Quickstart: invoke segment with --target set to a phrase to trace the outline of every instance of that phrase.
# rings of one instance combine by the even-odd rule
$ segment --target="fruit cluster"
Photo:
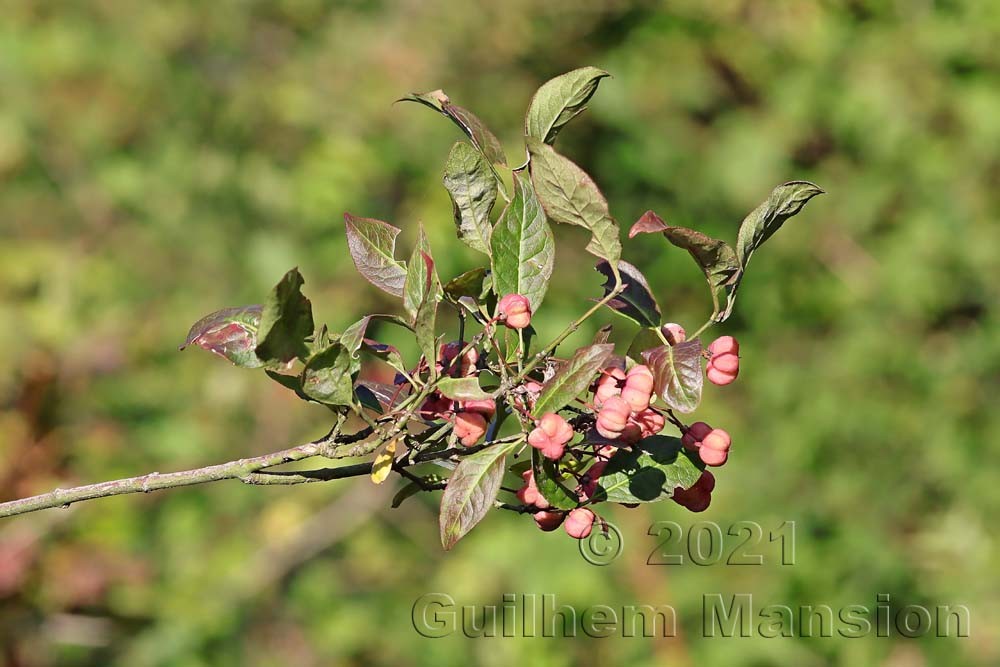
[[[656,378],[648,365],[619,359],[599,371],[592,386],[592,400],[571,420],[555,412],[547,412],[534,420],[526,441],[543,457],[558,464],[576,478],[575,494],[581,506],[567,510],[553,507],[538,488],[533,469],[522,472],[523,485],[516,492],[517,498],[532,514],[540,530],[551,531],[561,526],[572,538],[586,538],[600,519],[592,508],[599,500],[595,495],[601,477],[609,461],[619,449],[632,447],[664,430],[668,415],[681,432],[681,443],[707,466],[719,467],[727,461],[732,439],[727,432],[699,421],[687,426],[679,422],[668,409],[654,407]],[[732,336],[722,336],[708,346],[706,375],[710,381],[720,385],[730,384],[739,372],[738,344]],[[672,493],[673,500],[691,511],[700,512],[709,506],[716,479],[706,469],[695,485],[687,489],[678,486]],[[526,300],[516,295],[508,295],[499,300],[497,321],[511,328],[521,328],[530,325],[530,310]],[[528,419],[542,384],[530,379],[515,392],[515,407]],[[679,324],[669,323],[660,329],[667,344],[676,345],[686,340],[686,332]],[[475,407],[466,401],[455,418],[468,420]],[[462,435],[481,433],[476,419],[476,430],[461,430]],[[582,437],[574,443],[579,433]]]

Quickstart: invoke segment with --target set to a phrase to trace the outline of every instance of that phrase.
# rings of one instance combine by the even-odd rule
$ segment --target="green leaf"
[[[768,199],[750,213],[742,222],[739,231],[736,250],[736,254],[741,264],[745,268],[752,254],[782,226],[786,220],[798,213],[811,198],[824,192],[819,186],[807,181],[791,181],[778,186],[772,191]]]
[[[452,200],[458,238],[471,248],[490,256],[490,238],[492,231],[490,214],[497,197],[497,182],[493,172],[481,153],[465,142],[460,141],[453,146],[446,163],[443,182]]]
[[[589,66],[574,70],[550,80],[540,87],[531,100],[525,119],[525,134],[549,144],[553,143],[558,132],[573,118],[584,111],[587,103],[596,91],[601,79],[609,76],[608,72]]]
[[[407,369],[405,363],[396,347],[376,341],[365,339],[362,343],[364,350],[388,364],[392,368],[400,372],[405,372]]]
[[[236,365],[245,368],[256,368],[264,365],[254,351],[257,345],[258,330],[261,318],[262,306],[258,305],[223,309],[206,316],[194,324],[189,331],[181,350],[192,344],[196,345],[227,359]]]
[[[528,138],[527,145],[531,159],[530,166],[531,177],[538,198],[547,216],[555,222],[580,226],[590,230],[592,237],[586,248],[588,252],[615,264],[622,255],[618,224],[611,216],[605,198],[589,175],[567,158],[555,152],[553,148],[534,138]]]
[[[482,519],[491,508],[499,492],[504,472],[506,455],[521,443],[514,441],[489,446],[473,454],[462,457],[448,481],[442,497],[439,520],[441,542],[445,550],[449,550]]]
[[[735,303],[736,294],[750,259],[754,252],[778,230],[786,220],[798,213],[810,199],[824,192],[820,187],[807,181],[791,181],[778,186],[772,191],[767,200],[745,217],[740,226],[735,253],[742,270],[727,287],[727,302],[725,310],[716,317],[717,321],[725,321],[731,313]]]
[[[352,358],[351,370],[352,374],[357,373],[361,365],[359,352],[364,342],[368,327],[373,320],[379,320],[392,323],[412,331],[413,327],[405,321],[395,315],[379,314],[372,314],[364,317],[348,327],[340,336],[338,340],[350,354]],[[374,349],[378,344],[373,342],[369,349],[379,357],[380,350]],[[389,351],[383,358],[388,359]]]
[[[614,327],[611,324],[607,324],[603,326],[596,332],[592,341],[593,344],[600,344],[607,343],[610,339]]]
[[[653,374],[655,392],[667,405],[683,413],[693,412],[700,403],[704,378],[701,363],[701,341],[696,339],[679,343],[673,346],[663,345],[643,352],[642,355]]]
[[[665,238],[673,245],[689,252],[701,269],[709,285],[713,301],[715,315],[719,312],[721,300],[726,287],[737,280],[742,269],[731,246],[722,240],[715,239],[695,230],[677,226],[667,225],[654,211],[648,211],[630,228],[629,239],[640,233],[649,233],[662,232]]]
[[[664,345],[663,341],[653,328],[643,327],[638,331],[633,339],[627,352],[627,356],[640,364],[644,364],[645,360],[642,355],[643,352]]]
[[[348,213],[344,213],[349,251],[360,274],[374,285],[394,296],[402,296],[407,273],[405,265],[394,258],[395,242],[400,230],[392,225],[375,219],[356,217]]]
[[[645,277],[638,268],[620,259],[618,263],[618,270],[625,285],[625,290],[606,304],[609,308],[633,320],[642,326],[658,326],[662,316],[657,302]],[[614,274],[608,261],[602,261],[595,266],[596,270],[606,277],[607,281],[602,285],[605,297],[610,294],[616,283]]]
[[[430,247],[422,224],[419,230],[418,243],[409,262],[404,291],[404,306],[411,317],[418,344],[426,359],[432,362],[436,357],[435,325],[437,305],[442,293],[441,286],[434,267],[434,262],[430,254]]]
[[[352,370],[352,356],[345,346],[337,342],[310,357],[302,372],[301,379],[302,391],[312,399],[325,404],[337,406],[351,406],[354,401]]]
[[[300,375],[292,375],[279,373],[270,369],[265,369],[265,373],[273,380],[284,387],[292,391],[301,399],[307,401],[313,400],[309,396],[304,393],[302,389],[302,381]]]
[[[407,499],[423,490],[423,486],[430,486],[440,484],[446,479],[436,473],[420,476],[421,484],[411,481],[404,485],[394,496],[391,502],[391,508],[396,509]]]
[[[444,285],[444,294],[453,302],[457,302],[463,297],[468,297],[477,300],[483,297],[484,289],[484,283],[486,278],[487,272],[486,268],[481,267],[464,272]]]
[[[492,164],[506,166],[507,162],[501,143],[497,138],[478,117],[468,110],[456,105],[445,103],[444,108],[445,114],[449,117],[467,134],[474,144]]]
[[[537,310],[543,299],[553,270],[555,251],[553,235],[528,177],[522,172],[514,172],[514,193],[512,199],[498,220],[491,239],[494,290],[498,296],[517,293],[528,298],[533,312]]]
[[[314,326],[310,301],[300,292],[304,281],[297,268],[289,271],[274,288],[263,306],[258,332],[258,343],[255,349],[257,357],[266,364],[286,363],[296,358],[305,359],[310,355],[306,340],[313,335]]]
[[[493,398],[492,394],[480,388],[478,377],[470,377],[454,378],[448,377],[440,380],[437,386],[439,392],[446,397],[458,401],[483,400]]]
[[[543,386],[534,407],[534,415],[539,416],[549,412],[555,412],[564,407],[591,386],[598,371],[603,368],[614,349],[614,344],[598,344],[583,347],[577,350],[573,357],[556,372]]]
[[[427,93],[420,94],[414,93],[404,97],[400,101],[413,101],[424,105],[444,115],[454,122],[472,141],[473,145],[493,164],[506,165],[506,160],[501,143],[479,118],[469,111],[459,106],[452,104],[449,98],[441,89]]]
[[[567,510],[576,508],[579,504],[578,496],[563,484],[563,479],[555,462],[541,455],[539,450],[532,448],[532,455],[531,464],[536,486],[541,494],[553,508]],[[576,481],[571,480],[574,486]]]
[[[645,503],[654,502],[671,497],[676,487],[687,489],[694,485],[701,476],[703,466],[692,460],[678,438],[659,435],[646,438],[633,449],[620,449],[611,459],[598,481],[598,487],[594,495],[595,500],[623,503]]]

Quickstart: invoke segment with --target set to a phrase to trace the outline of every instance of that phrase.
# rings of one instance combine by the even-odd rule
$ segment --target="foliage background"
[[[406,92],[442,88],[491,124],[516,160],[523,111],[533,90],[551,76],[588,63],[611,71],[588,111],[561,135],[560,148],[592,173],[624,225],[651,207],[670,221],[733,239],[738,221],[780,181],[806,177],[827,189],[756,258],[733,319],[722,328],[743,341],[743,373],[737,385],[709,393],[700,415],[732,431],[736,444],[708,512],[695,518],[671,503],[614,514],[627,539],[623,556],[605,569],[587,565],[566,536],[539,534],[524,517],[492,515],[449,555],[437,545],[434,498],[388,510],[387,492],[364,481],[288,488],[251,488],[235,483],[98,501],[0,523],[0,661],[8,665],[164,665],[499,664],[992,665],[1000,662],[999,448],[1000,338],[997,334],[1000,231],[1000,4],[970,0],[853,1],[502,2],[166,2],[10,0],[0,23],[0,323],[0,493],[5,499],[110,477],[204,465],[311,439],[323,431],[324,410],[302,405],[261,374],[242,371],[199,352],[175,352],[190,323],[215,308],[258,301],[289,266],[301,266],[318,318],[340,328],[363,312],[398,307],[353,274],[340,219],[345,209],[403,226],[406,249],[424,220],[444,276],[472,267],[480,259],[455,242],[440,170],[456,130],[424,109],[390,103]],[[461,604],[499,604],[502,593],[550,593],[572,605],[672,604],[679,612],[681,636],[673,639],[422,639],[410,626],[412,601],[429,591],[448,592]],[[907,604],[967,604],[972,612],[972,639],[702,639],[701,595],[752,592],[758,604],[875,604],[875,593],[890,593],[894,609]],[[647,567],[650,522],[668,518],[682,522],[755,520],[767,529],[798,522],[796,565]],[[692,261],[648,236],[626,245],[626,258],[645,270],[671,318],[696,327],[706,313],[704,287]],[[557,278],[539,320],[543,336],[554,332],[600,290],[579,230],[558,229]]]

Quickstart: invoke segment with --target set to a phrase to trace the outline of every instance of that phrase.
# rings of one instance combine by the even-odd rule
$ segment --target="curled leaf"
[[[725,321],[731,313],[734,306],[737,292],[750,259],[754,252],[778,230],[786,220],[798,213],[810,199],[825,192],[818,186],[808,181],[791,181],[778,186],[772,191],[768,199],[751,212],[742,222],[739,230],[735,253],[741,268],[740,272],[727,286],[727,301],[725,309],[716,317],[717,321]]]
[[[309,347],[307,341],[313,334],[314,325],[310,301],[300,292],[304,281],[297,268],[286,273],[272,291],[262,308],[261,317],[257,335],[258,342],[255,351],[259,359],[266,364],[286,363],[297,358],[304,359],[309,356]]]
[[[189,331],[181,350],[193,344],[227,359],[236,365],[245,368],[257,368],[264,364],[254,352],[257,342],[258,329],[260,322],[262,309],[261,305],[248,306],[222,309],[204,317],[194,324]]]
[[[725,288],[737,280],[742,269],[731,246],[724,241],[710,237],[698,231],[684,227],[667,225],[654,211],[647,211],[633,226],[628,234],[630,238],[640,233],[652,233],[661,232],[668,241],[675,246],[687,250],[704,274],[711,290],[715,314],[719,312],[721,300]]]
[[[351,406],[354,400],[352,372],[352,353],[337,341],[325,349],[311,356],[306,363],[301,376],[302,392],[317,402],[335,406]]]
[[[539,492],[554,508],[566,510],[573,509],[579,505],[579,500],[576,494],[571,489],[566,487],[563,476],[559,472],[556,463],[542,455],[539,450],[532,448],[531,464],[534,480]],[[569,481],[571,485],[575,487],[576,481],[570,477]]]
[[[444,293],[451,301],[456,303],[464,297],[471,298],[475,300],[479,299],[484,295],[487,272],[486,268],[480,267],[465,272],[454,278],[444,285]]]
[[[473,144],[491,163],[506,166],[506,159],[500,142],[481,120],[470,111],[452,103],[445,92],[441,89],[424,94],[412,93],[398,101],[413,101],[424,105],[444,115],[450,119],[471,139]]]
[[[658,326],[661,319],[660,309],[645,277],[639,269],[621,259],[618,263],[618,270],[625,286],[624,290],[606,304],[609,308],[633,320],[642,326]],[[616,283],[614,274],[608,261],[602,261],[596,265],[595,269],[607,279],[603,285],[605,296],[610,294]]]
[[[540,87],[531,100],[525,119],[525,135],[552,144],[561,128],[586,109],[586,104],[595,93],[602,78],[610,76],[607,72],[593,67],[583,67],[553,78]]]
[[[437,305],[441,297],[442,291],[440,281],[435,270],[435,265],[430,253],[430,247],[422,225],[421,224],[418,242],[408,267],[404,291],[404,305],[411,318],[417,342],[426,359],[433,360],[436,355],[435,329]]]

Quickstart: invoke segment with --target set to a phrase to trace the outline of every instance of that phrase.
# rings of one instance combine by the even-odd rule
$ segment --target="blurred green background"
[[[451,276],[481,261],[453,239],[450,204],[440,181],[443,160],[458,133],[446,120],[414,105],[391,105],[403,93],[441,88],[486,120],[518,160],[523,112],[534,89],[549,77],[588,63],[611,71],[588,110],[560,135],[559,148],[593,174],[624,226],[651,207],[669,221],[733,240],[740,219],[782,181],[805,177],[827,189],[756,256],[734,317],[719,329],[742,340],[743,371],[735,386],[709,391],[698,416],[730,430],[736,445],[707,512],[692,516],[672,503],[610,513],[625,536],[625,552],[607,568],[588,565],[565,534],[540,534],[526,517],[494,513],[449,554],[437,544],[436,498],[419,498],[391,511],[392,483],[377,488],[364,479],[303,487],[251,488],[235,482],[97,501],[0,522],[0,661],[5,665],[552,665],[1000,665],[1000,437],[1000,337],[998,330],[1000,240],[1000,3],[971,0],[633,2],[402,0],[398,2],[167,2],[7,0],[0,23],[0,492],[4,499],[120,476],[200,466],[294,444],[323,434],[328,413],[300,403],[260,373],[241,370],[199,351],[176,352],[191,322],[219,307],[259,302],[286,269],[300,265],[318,318],[338,330],[362,313],[399,307],[355,275],[343,235],[343,210],[385,219],[403,228],[401,255],[409,252],[418,220],[427,224],[442,275]],[[665,639],[424,639],[411,627],[411,606],[428,591],[451,594],[460,605],[500,605],[503,593],[550,593],[571,606],[669,604],[678,611],[678,636]],[[971,638],[702,638],[702,595],[752,593],[756,604],[869,606],[887,592],[893,606],[963,604],[971,609]],[[782,567],[765,533],[763,566],[647,566],[658,542],[646,529],[659,520],[760,523],[765,532],[796,521],[796,563]],[[624,256],[646,272],[668,317],[695,329],[706,315],[707,292],[693,261],[655,236],[628,242]],[[555,332],[600,291],[580,230],[559,229],[556,278],[537,322],[543,335]]]

